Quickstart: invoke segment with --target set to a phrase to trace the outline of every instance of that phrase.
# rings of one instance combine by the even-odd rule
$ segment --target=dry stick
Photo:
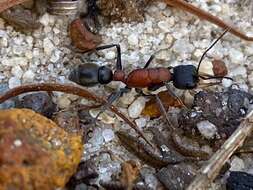
[[[216,177],[219,173],[222,167],[230,157],[236,150],[237,148],[241,146],[248,135],[250,135],[253,128],[253,124],[252,126],[253,120],[252,116],[253,114],[253,109],[246,117],[244,120],[233,134],[226,141],[222,146],[211,158],[206,166],[202,167],[199,173],[195,178],[193,182],[188,186],[187,190],[199,190],[206,189],[206,188]]]
[[[48,91],[46,92],[58,91],[71,94],[77,95],[84,98],[95,101],[102,104],[106,104],[107,102],[106,100],[100,97],[99,97],[83,88],[76,86],[64,84],[48,83],[40,83],[42,84],[37,84],[25,85],[14,88],[8,91],[2,95],[0,97],[0,103],[2,103],[8,99],[21,94],[29,92],[40,91]],[[134,129],[151,147],[154,147],[145,137],[143,133],[137,128],[137,126],[118,110],[115,106],[111,105],[110,107],[109,105],[110,110],[116,114],[120,117]]]
[[[172,6],[178,8],[195,15],[202,19],[206,20],[224,29],[229,28],[231,28],[229,32],[247,41],[253,41],[253,37],[248,36],[233,26],[225,22],[219,18],[191,4],[186,2],[183,0],[164,0],[167,4]]]
[[[23,3],[24,2],[28,0],[0,0],[0,13],[7,9],[19,4]]]

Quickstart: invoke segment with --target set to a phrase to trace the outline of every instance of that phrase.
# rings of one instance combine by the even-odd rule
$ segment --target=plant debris
[[[142,115],[151,117],[152,118],[156,118],[160,116],[161,116],[159,105],[158,105],[155,97],[153,95],[150,100],[145,104],[145,107],[142,112]],[[158,95],[161,100],[163,103],[164,107],[166,110],[170,107],[181,107],[182,105],[173,95],[172,97],[168,91],[163,91],[158,94]]]

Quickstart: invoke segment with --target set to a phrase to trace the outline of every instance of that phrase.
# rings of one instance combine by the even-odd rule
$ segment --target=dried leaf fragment
[[[151,117],[152,118],[156,118],[161,116],[161,114],[160,110],[159,105],[158,105],[155,97],[152,97],[146,104],[146,105],[143,111],[142,110],[142,115]],[[163,91],[158,94],[158,95],[164,106],[166,110],[171,106],[176,107],[181,107],[182,105],[177,99],[169,94],[169,92],[165,91]]]
[[[132,188],[134,185],[134,183],[138,176],[140,171],[140,168],[135,161],[131,160],[127,161],[122,164],[122,173],[120,179],[121,183],[129,189],[133,189]]]

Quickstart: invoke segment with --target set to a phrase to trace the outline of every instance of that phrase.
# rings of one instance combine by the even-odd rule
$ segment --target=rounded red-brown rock
[[[78,19],[73,20],[69,27],[69,32],[72,43],[75,47],[82,51],[85,51],[93,49],[97,47],[102,41],[102,40],[101,36],[93,34],[93,33],[89,31],[82,20],[78,18]]]

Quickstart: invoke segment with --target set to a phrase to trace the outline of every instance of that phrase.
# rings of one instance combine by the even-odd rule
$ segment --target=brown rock
[[[213,72],[215,76],[224,77],[226,74],[227,76],[228,71],[226,66],[224,62],[221,60],[213,60],[212,62],[213,68]]]
[[[103,41],[102,40],[101,36],[93,34],[94,33],[90,32],[81,19],[75,19],[70,25],[69,29],[70,37],[74,46],[82,51],[85,51],[93,49],[99,44]]]
[[[7,190],[11,189],[20,190],[32,190],[37,189],[50,190],[64,186],[75,171],[81,158],[82,150],[81,137],[73,134],[69,134],[59,127],[52,121],[28,109],[13,109],[9,110],[1,110],[0,115],[0,190]]]

